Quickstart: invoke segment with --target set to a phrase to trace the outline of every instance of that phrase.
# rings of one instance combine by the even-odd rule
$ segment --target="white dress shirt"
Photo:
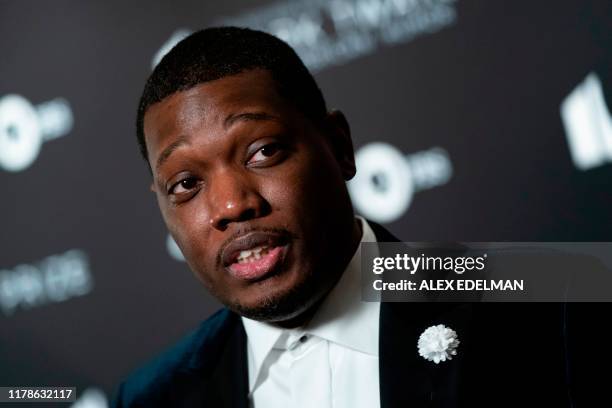
[[[323,302],[311,320],[305,326],[294,329],[285,329],[242,317],[247,335],[247,345],[249,380],[249,400],[251,407],[258,408],[380,408],[379,385],[379,356],[378,343],[380,302],[365,302],[361,300],[360,273],[361,266],[360,245],[357,249],[341,278]],[[376,242],[376,237],[365,219],[358,217],[362,226],[362,242]]]

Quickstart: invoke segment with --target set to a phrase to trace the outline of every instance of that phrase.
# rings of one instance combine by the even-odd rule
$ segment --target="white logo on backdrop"
[[[93,279],[86,253],[77,249],[73,249],[64,253],[50,256],[34,264],[21,264],[11,269],[5,270],[0,270],[0,306],[5,315],[11,315],[20,307],[25,310],[51,303],[64,302],[71,298],[85,295],[91,292],[93,285]]]
[[[169,233],[167,236],[166,243],[166,247],[169,254],[172,258],[178,261],[185,261],[184,255],[182,253],[180,249],[173,238]]]
[[[108,408],[108,400],[104,392],[99,389],[95,388],[87,388],[81,395],[69,408]]]
[[[14,94],[10,94],[0,98],[0,168],[12,172],[18,172],[26,169],[35,161],[39,154],[43,142],[63,136],[71,131],[73,124],[73,113],[66,99],[58,98],[35,106],[22,96]]]
[[[329,66],[342,64],[361,56],[371,54],[382,45],[391,45],[409,41],[420,35],[430,34],[450,25],[456,20],[456,11],[452,5],[456,0],[301,0],[297,1],[282,1],[239,16],[218,20],[213,25],[232,25],[257,29],[268,32],[282,39],[292,46],[310,70],[319,71]],[[153,59],[154,67],[162,56],[190,32],[184,28],[175,32],[167,42],[162,46]]]
[[[443,149],[439,147],[407,155],[402,154],[398,149],[387,143],[376,142],[365,145],[356,152],[356,160],[357,174],[348,184],[350,194],[357,212],[365,217],[377,222],[388,223],[399,219],[408,209],[412,201],[414,193],[447,183],[452,176],[452,166],[448,153]]]
[[[171,36],[161,47],[154,56],[152,60],[152,70],[156,66],[167,53],[179,42],[186,37],[191,34],[190,29],[182,28],[175,31]]]
[[[581,170],[586,170],[612,162],[612,119],[604,97],[602,84],[598,76],[594,73],[590,73],[563,101],[560,108],[561,116],[565,130],[572,159],[575,166]]]

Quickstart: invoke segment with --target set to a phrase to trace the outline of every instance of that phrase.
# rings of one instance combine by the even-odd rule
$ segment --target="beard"
[[[312,277],[309,277],[284,292],[264,297],[257,305],[245,305],[237,301],[226,304],[229,309],[240,315],[253,320],[270,323],[285,322],[296,319],[312,310],[327,294],[328,290],[322,290],[314,284]]]

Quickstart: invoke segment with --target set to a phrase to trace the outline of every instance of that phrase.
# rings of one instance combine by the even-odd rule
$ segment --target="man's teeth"
[[[248,250],[241,251],[237,258],[237,263],[245,263],[260,259],[261,257],[266,255],[269,251],[269,246],[260,246],[252,249]]]

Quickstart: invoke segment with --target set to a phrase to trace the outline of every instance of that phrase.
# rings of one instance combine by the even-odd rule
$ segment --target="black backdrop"
[[[148,173],[138,155],[134,132],[135,109],[140,92],[159,50],[189,31],[217,23],[246,24],[275,32],[293,44],[315,72],[330,107],[342,109],[350,122],[360,162],[359,178],[350,188],[358,211],[383,222],[404,240],[529,241],[611,241],[612,135],[610,120],[610,12],[608,1],[553,1],[547,2],[426,0],[244,1],[200,2],[0,1],[0,385],[70,385],[109,393],[118,379],[212,313],[219,305],[204,291],[172,248],[148,184]],[[103,408],[103,398],[89,393],[90,403]]]

